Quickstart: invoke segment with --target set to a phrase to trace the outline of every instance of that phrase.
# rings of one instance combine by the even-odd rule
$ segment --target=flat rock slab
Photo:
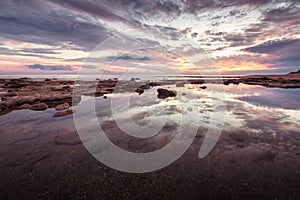
[[[58,112],[53,115],[53,117],[61,117],[69,115],[71,115],[76,111],[72,110],[65,110],[67,111]]]
[[[65,132],[67,133],[62,133],[55,137],[55,142],[56,144],[65,145],[76,145],[81,144],[81,141],[77,133],[75,132]]]

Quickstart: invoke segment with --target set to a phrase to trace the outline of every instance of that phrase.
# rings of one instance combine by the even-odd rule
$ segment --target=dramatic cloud
[[[30,69],[36,69],[43,70],[56,71],[60,70],[65,71],[70,71],[73,69],[69,66],[65,66],[55,65],[44,65],[38,64],[35,64],[31,65],[26,66]]]
[[[22,48],[24,49],[20,49],[19,51],[31,53],[40,54],[59,54],[52,49],[38,48]]]
[[[165,49],[165,54],[172,51],[185,55],[186,59],[193,59],[198,56],[188,54],[193,49],[200,51],[205,50],[208,56],[222,66],[220,69],[221,73],[255,73],[263,71],[277,72],[281,70],[286,71],[294,71],[299,69],[300,35],[300,4],[298,0],[176,0],[172,1],[158,0],[103,0],[99,1],[89,0],[26,0],[5,0],[0,2],[0,71],[12,71],[15,66],[15,73],[23,69],[27,72],[36,69],[57,71],[61,70],[68,71],[75,70],[82,66],[88,71],[96,70],[97,63],[109,60],[136,61],[147,61],[148,64],[160,61],[162,65],[171,64],[179,69],[183,66],[175,62],[168,63],[163,59],[143,54],[125,55],[116,57],[121,51],[115,43],[106,46],[102,58],[89,58],[89,52],[108,38],[125,38],[133,44],[139,42],[156,45],[156,50]],[[141,38],[127,31],[132,29],[134,33],[141,33],[145,37]],[[90,63],[84,64],[85,60],[86,57]],[[47,65],[35,64],[33,63],[47,63]],[[146,62],[140,62],[143,68]]]
[[[88,48],[89,50],[94,47],[95,41],[100,42],[108,37],[108,33],[102,24],[98,22],[97,24],[93,23],[89,17],[77,14],[64,10],[59,9],[41,10],[35,7],[30,7],[30,4],[17,2],[13,2],[10,4],[4,2],[0,2],[0,24],[1,36],[14,40],[41,44],[62,45],[68,43],[77,45],[83,48]]]
[[[81,66],[80,67],[80,68],[87,69],[96,69],[96,66],[92,65],[83,65]]]
[[[127,55],[123,55],[121,56],[116,57],[112,56],[110,56],[109,55],[108,60],[128,60],[143,61],[147,61],[151,60],[151,58],[147,56],[140,57],[136,57]]]
[[[272,53],[277,52],[279,51],[284,52],[286,48],[288,48],[292,46],[298,45],[299,49],[300,47],[300,39],[285,39],[283,40],[274,40],[268,41],[262,44],[259,44],[255,46],[247,48],[245,50],[250,52],[259,53]]]
[[[273,40],[244,49],[246,51],[258,54],[267,54],[268,56],[257,59],[258,61],[268,63],[275,67],[277,67],[279,72],[280,71],[285,72],[294,71],[300,68],[300,39],[284,39],[280,40]]]

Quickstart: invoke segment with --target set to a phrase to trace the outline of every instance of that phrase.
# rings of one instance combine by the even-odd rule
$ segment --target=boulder
[[[199,88],[203,89],[207,89],[207,86],[202,86]]]
[[[143,91],[151,88],[151,86],[147,84],[143,85],[140,86],[140,87],[135,90],[135,92],[139,93],[139,95],[143,94],[145,92]]]
[[[18,108],[23,109],[29,109],[30,108],[30,104],[27,103],[22,105]]]
[[[29,109],[34,110],[46,110],[48,107],[48,105],[44,103],[36,103],[38,104],[31,105]]]
[[[157,97],[162,99],[170,97],[176,97],[177,93],[176,91],[167,90],[167,89],[160,88],[158,89],[157,90],[158,94]]]
[[[144,93],[144,90],[140,88],[138,88],[134,91],[140,95]]]
[[[70,105],[66,102],[66,103],[61,104],[55,107],[56,110],[59,111],[69,109]]]

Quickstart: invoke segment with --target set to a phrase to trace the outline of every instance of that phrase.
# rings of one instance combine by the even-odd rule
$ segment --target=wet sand
[[[200,130],[190,149],[179,159],[174,163],[167,167],[158,171],[142,174],[131,174],[117,171],[103,165],[90,155],[82,144],[71,121],[71,115],[55,122],[45,130],[44,124],[38,124],[38,119],[36,126],[17,125],[13,131],[3,131],[3,120],[1,124],[1,153],[0,157],[1,175],[0,181],[1,199],[125,199],[269,199],[295,199],[299,198],[300,174],[300,153],[299,148],[300,138],[298,132],[279,135],[275,138],[267,134],[262,136],[250,135],[245,132],[223,132],[218,144],[206,158],[199,159],[197,155],[204,136]],[[131,145],[129,140],[118,141],[119,145],[125,146],[133,151],[138,150],[144,145]],[[30,112],[27,120],[34,118]],[[11,113],[11,117],[17,114]]]

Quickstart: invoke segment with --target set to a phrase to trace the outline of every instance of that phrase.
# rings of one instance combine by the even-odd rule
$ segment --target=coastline
[[[141,94],[146,90],[154,86],[175,84],[180,87],[185,84],[221,84],[228,85],[233,84],[237,85],[241,83],[251,85],[260,85],[265,87],[290,88],[300,88],[300,72],[283,75],[254,75],[248,76],[224,77],[220,79],[205,79],[165,80],[147,81],[131,79],[133,80],[119,80],[116,78],[106,80],[84,81],[63,80],[51,79],[46,79],[42,81],[35,81],[28,78],[10,79],[0,79],[0,115],[8,113],[14,110],[22,109],[41,110],[45,110],[48,108],[55,108],[64,104],[69,104],[66,107],[77,105],[81,100],[81,95],[92,96],[98,97],[113,93],[134,92]],[[58,116],[64,116],[64,114],[73,114],[69,111],[65,113],[58,113]],[[76,95],[74,95],[74,84],[80,85],[80,87],[76,87]],[[202,89],[206,89],[205,85]],[[57,109],[58,111],[63,109]]]
[[[0,134],[2,138],[0,142],[0,166],[1,170],[0,187],[2,199],[61,199],[65,198],[74,199],[142,199],[200,199],[221,199],[225,196],[229,199],[296,199],[299,195],[299,122],[298,108],[292,107],[297,103],[298,95],[294,103],[288,100],[293,97],[283,94],[285,100],[293,109],[259,106],[238,100],[260,92],[252,88],[259,88],[271,100],[280,98],[265,91],[272,89],[266,87],[279,82],[272,79],[287,80],[274,77],[259,76],[254,78],[248,77],[247,81],[234,79],[222,80],[226,89],[231,89],[226,100],[228,113],[222,134],[217,144],[209,156],[199,160],[198,154],[206,134],[210,114],[219,111],[219,107],[212,107],[209,95],[209,83],[198,80],[175,80],[151,81],[134,80],[127,81],[114,79],[108,80],[82,81],[51,80],[33,81],[26,79],[3,80],[0,87],[9,92],[1,93],[12,106],[0,116]],[[181,98],[187,100],[194,87],[199,93],[199,104],[194,104],[203,117],[193,144],[189,148],[179,159],[166,168],[152,172],[140,174],[134,174],[117,171],[100,163],[85,149],[74,124],[72,113],[79,110],[76,105],[80,102],[87,103],[93,98],[72,98],[74,90],[81,96],[97,96],[97,115],[105,133],[112,142],[121,148],[133,152],[152,152],[172,140],[172,135],[178,126],[174,121],[167,123],[162,133],[153,138],[142,140],[138,140],[124,134],[112,118],[111,101],[118,99],[125,99],[128,92],[142,103],[137,103],[137,109],[132,109],[132,119],[139,124],[148,120],[143,109],[160,102],[164,106],[155,114],[159,116],[184,115],[177,105]],[[167,88],[160,100],[156,88]],[[83,112],[82,117],[89,129],[93,130],[95,126],[88,126],[88,120]],[[124,112],[119,108],[117,117],[123,118]],[[212,84],[220,84],[220,80],[209,79]],[[167,98],[176,95],[173,90],[177,91],[178,98]],[[252,86],[251,84],[261,85],[267,82],[267,86]],[[297,83],[294,78],[290,78],[293,84]],[[197,117],[193,114],[190,123]],[[281,89],[287,93],[291,90]],[[33,110],[44,110],[37,113]],[[246,86],[242,81],[250,83]]]

